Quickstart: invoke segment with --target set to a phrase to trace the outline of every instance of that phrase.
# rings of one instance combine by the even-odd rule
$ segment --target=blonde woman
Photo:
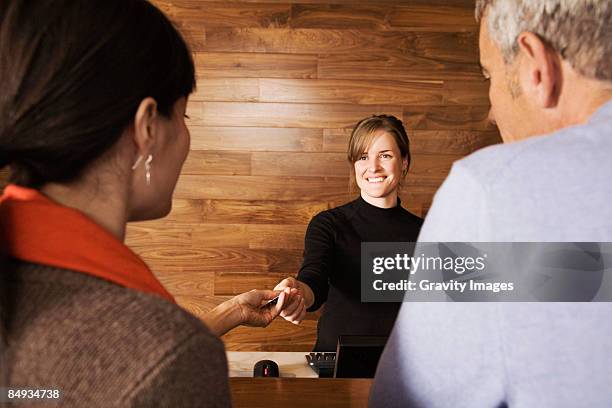
[[[361,335],[389,335],[399,308],[398,303],[360,303],[360,242],[416,241],[422,224],[422,219],[402,208],[398,193],[402,179],[406,176],[410,163],[409,140],[401,121],[393,116],[379,115],[366,118],[359,122],[353,130],[348,147],[348,159],[352,166],[352,176],[360,190],[359,198],[342,206],[321,212],[311,220],[306,233],[304,259],[296,278],[289,277],[280,282],[275,289],[298,288],[302,294],[302,298],[294,297],[281,314],[285,319],[297,324],[301,322],[307,311],[314,311],[326,304],[318,323],[318,334],[314,351],[335,351],[338,336],[342,334]]]

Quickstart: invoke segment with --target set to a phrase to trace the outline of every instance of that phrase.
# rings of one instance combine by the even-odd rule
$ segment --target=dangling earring
[[[140,155],[135,162],[131,168],[133,170],[135,170],[138,166],[142,160],[144,156]]]
[[[150,170],[151,172],[151,164],[153,159],[153,155],[149,154],[145,162],[145,172],[146,184],[150,186],[151,175]],[[143,155],[140,155],[135,162],[132,167],[132,170],[134,170],[138,167],[141,162],[143,158]]]
[[[145,162],[145,167],[146,175],[145,173],[146,179],[146,184],[149,185],[150,185],[151,181],[151,165],[153,158],[154,157],[150,154],[149,154]]]

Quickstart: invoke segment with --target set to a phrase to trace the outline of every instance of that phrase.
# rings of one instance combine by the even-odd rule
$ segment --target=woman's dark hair
[[[194,63],[187,45],[177,30],[162,12],[145,0],[11,0],[0,2],[0,169],[9,163],[12,171],[11,181],[22,186],[39,187],[48,182],[66,182],[76,179],[87,165],[99,157],[117,142],[125,128],[132,122],[140,102],[147,97],[155,98],[161,115],[171,116],[174,103],[181,97],[187,97],[195,87]]]

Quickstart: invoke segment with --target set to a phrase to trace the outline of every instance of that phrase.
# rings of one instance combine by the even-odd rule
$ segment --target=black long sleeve
[[[325,302],[325,307],[318,323],[318,334],[315,351],[335,351],[338,335],[349,334],[389,335],[399,308],[399,303],[360,303],[360,256],[361,242],[416,242],[423,220],[400,207],[399,199],[396,207],[385,209],[373,206],[361,198],[342,206],[322,212],[313,218],[308,227],[305,239],[304,261],[297,276],[299,280],[309,285],[315,295],[315,300],[309,311],[316,310]]]

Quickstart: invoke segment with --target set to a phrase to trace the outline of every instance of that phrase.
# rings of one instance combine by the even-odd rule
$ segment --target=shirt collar
[[[8,184],[0,198],[0,235],[0,239],[4,241],[9,256],[28,262],[52,266],[83,273],[143,292],[157,295],[174,302],[173,298],[153,274],[141,258],[110,233],[79,211],[56,203],[36,190]]]
[[[591,116],[589,120],[590,123],[594,123],[598,122],[609,121],[612,119],[612,100],[609,100],[597,109]]]

